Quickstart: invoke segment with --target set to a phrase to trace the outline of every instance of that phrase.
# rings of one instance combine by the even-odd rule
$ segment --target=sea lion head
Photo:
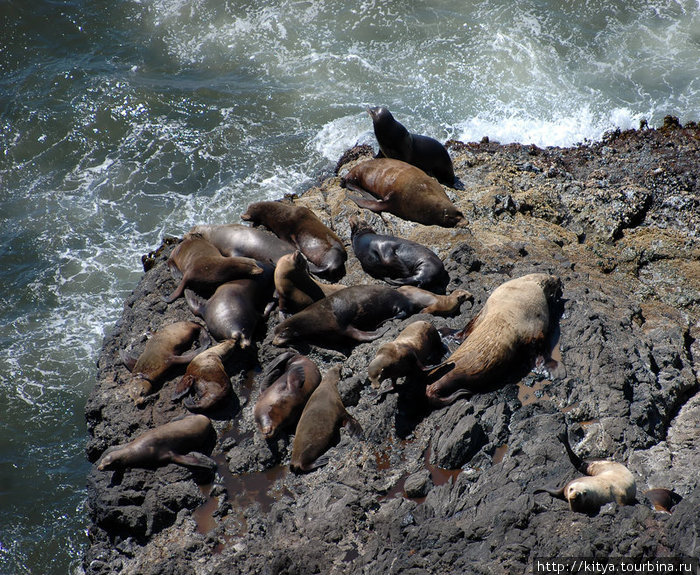
[[[387,365],[386,357],[382,355],[378,355],[368,366],[368,377],[373,388],[378,388],[383,380],[386,379],[384,372]]]
[[[599,502],[596,501],[596,494],[586,485],[579,481],[572,481],[565,489],[564,495],[569,504],[571,510],[577,512],[589,513],[598,511],[600,508]]]
[[[274,333],[275,335],[271,343],[276,346],[282,346],[295,339],[300,335],[298,330],[292,325],[288,324],[286,325],[280,324],[275,328]]]
[[[120,459],[117,454],[117,451],[112,451],[108,453],[102,458],[97,467],[101,471],[108,470],[116,468],[119,466]]]
[[[368,107],[367,111],[370,116],[375,124],[385,122],[392,122],[395,120],[393,116],[387,108],[382,106]]]
[[[351,236],[355,237],[354,236],[360,233],[367,232],[373,233],[374,231],[370,225],[363,219],[355,215],[349,217],[349,222],[351,230]]]
[[[452,206],[452,207],[444,209],[442,217],[443,224],[442,225],[446,227],[467,227],[467,223],[465,218],[462,212],[457,209],[456,207]]]
[[[537,281],[542,289],[548,302],[551,303],[557,300],[562,294],[562,284],[560,278],[555,276],[544,274],[538,274],[539,277]]]

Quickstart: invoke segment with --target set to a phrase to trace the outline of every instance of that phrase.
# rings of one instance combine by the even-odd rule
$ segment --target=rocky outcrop
[[[449,143],[460,185],[447,193],[469,220],[467,230],[430,227],[358,210],[334,176],[293,201],[310,208],[343,239],[350,256],[343,284],[378,283],[363,272],[351,249],[348,216],[359,213],[378,231],[411,239],[433,248],[444,261],[451,280],[447,290],[466,289],[475,297],[453,318],[421,316],[388,322],[388,331],[377,341],[337,350],[300,345],[324,373],[331,365],[342,364],[340,392],[347,409],[364,428],[362,441],[343,433],[326,466],[305,476],[288,472],[292,437],[285,435],[267,443],[256,430],[253,415],[261,368],[282,351],[270,344],[277,318],[274,314],[258,331],[255,349],[235,355],[228,363],[235,394],[227,405],[212,415],[219,439],[212,454],[219,464],[214,476],[172,465],[153,470],[91,471],[88,482],[91,545],[84,559],[85,573],[181,574],[522,573],[531,569],[533,557],[699,555],[700,455],[696,448],[700,426],[700,238],[700,128],[668,119],[662,128],[609,133],[601,141],[565,149],[493,143]],[[479,311],[489,294],[504,281],[532,272],[549,272],[562,278],[558,351],[568,374],[553,382],[541,371],[530,372],[519,381],[439,410],[427,409],[419,383],[399,383],[399,392],[379,397],[367,380],[367,366],[382,342],[392,339],[416,317],[433,320],[437,327],[461,328]],[[88,459],[95,463],[105,450],[186,412],[170,399],[176,374],[144,408],[136,407],[123,386],[129,375],[118,359],[119,349],[143,347],[147,333],[173,321],[193,318],[182,299],[167,306],[162,300],[176,285],[164,263],[174,243],[167,242],[149,258],[149,269],[125,304],[122,318],[106,341],[99,359],[97,383],[87,405]],[[540,487],[558,487],[577,475],[556,436],[567,425],[575,451],[584,458],[609,458],[625,463],[637,479],[639,505],[606,505],[595,517],[570,511],[565,503],[534,491]],[[641,494],[654,486],[671,488],[684,498],[670,514],[652,510]],[[372,153],[368,148],[356,148],[339,162],[340,175]]]

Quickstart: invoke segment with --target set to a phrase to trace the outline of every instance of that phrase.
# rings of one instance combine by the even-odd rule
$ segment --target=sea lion
[[[212,409],[229,397],[232,391],[231,382],[223,363],[230,355],[239,343],[236,339],[230,339],[208,349],[195,357],[188,366],[185,374],[179,382],[173,395],[173,400],[177,400],[188,394],[190,391],[194,391],[194,397],[187,397],[183,403],[190,411],[198,412]]]
[[[309,472],[326,464],[328,458],[322,457],[325,452],[339,441],[339,428],[345,425],[351,434],[358,437],[362,435],[362,429],[359,423],[347,413],[337,389],[337,385],[340,377],[340,366],[335,366],[326,372],[321,382],[311,395],[304,408],[296,428],[292,450],[290,469],[296,473]]]
[[[368,193],[378,199],[368,199],[355,196],[349,196],[358,206],[379,213],[386,211],[406,220],[417,222],[426,225],[438,225],[444,227],[466,227],[466,222],[463,215],[448,198],[440,184],[434,179],[418,168],[400,160],[382,158],[367,160],[356,165],[341,179],[341,185],[351,190]]]
[[[445,146],[435,139],[430,137],[411,133],[400,123],[393,116],[386,107],[372,107],[367,110],[372,119],[374,131],[382,154],[386,157],[404,161],[417,167],[435,178],[441,183],[448,186],[454,186],[455,176],[452,160]]]
[[[397,289],[380,285],[358,285],[348,287],[314,303],[279,324],[274,331],[273,345],[281,346],[299,338],[310,338],[320,345],[337,342],[345,343],[349,341],[364,342],[371,341],[381,336],[383,332],[376,329],[385,320],[395,318],[404,318],[415,313],[454,313],[469,294],[460,289],[447,296],[439,295],[411,286],[403,286]]]
[[[432,251],[419,243],[393,236],[377,234],[367,222],[355,216],[351,216],[349,220],[351,229],[351,239],[354,252],[365,272],[392,285],[411,285],[443,294],[450,278],[440,258]]]
[[[146,400],[146,396],[152,393],[154,385],[159,384],[165,377],[172,366],[186,364],[193,360],[197,355],[206,349],[210,342],[209,337],[199,324],[187,321],[174,323],[163,327],[150,337],[143,351],[137,358],[123,351],[119,354],[125,366],[133,373],[129,383],[129,393],[137,405],[142,405]],[[194,340],[199,334],[201,347],[182,353],[190,348]]]
[[[654,510],[672,513],[673,507],[682,501],[683,498],[678,494],[671,490],[666,488],[653,488],[642,493],[649,502]]]
[[[321,375],[315,363],[307,357],[293,352],[287,352],[280,355],[266,370],[261,383],[261,392],[254,408],[254,414],[255,420],[264,438],[269,439],[273,438],[279,430],[285,427],[295,425],[303,408],[312,392],[317,388],[321,380]]]
[[[347,258],[347,253],[340,238],[330,229],[308,208],[278,201],[266,201],[250,204],[241,218],[246,221],[250,221],[254,226],[263,225],[282,239],[295,245],[309,261],[309,269],[315,274],[333,281],[341,278],[345,273],[345,262]]]
[[[538,489],[533,493],[540,493],[545,492],[556,498],[568,501],[571,510],[591,514],[595,514],[599,511],[601,506],[614,501],[619,505],[636,504],[636,482],[631,472],[623,465],[614,461],[600,460],[586,462],[580,459],[573,451],[569,443],[567,433],[563,432],[557,437],[564,445],[571,462],[578,470],[588,476],[574,479],[558,490],[552,490],[544,488]]]
[[[424,363],[430,358],[442,351],[443,347],[442,341],[436,328],[428,321],[420,320],[412,323],[402,330],[394,341],[383,343],[379,348],[374,358],[368,366],[368,374],[372,387],[379,388],[381,382],[388,378],[392,380],[392,386],[395,386],[398,378],[408,376],[417,371],[425,370]]]
[[[198,451],[210,443],[215,432],[209,418],[201,415],[192,415],[170,422],[147,431],[125,445],[109,452],[103,456],[97,467],[100,471],[136,467],[150,468],[175,463],[185,466],[215,470],[217,465],[211,458]]]
[[[525,353],[534,349],[544,353],[544,346],[550,327],[550,309],[561,292],[560,278],[544,274],[530,274],[504,283],[490,295],[481,311],[469,323],[463,331],[467,338],[459,347],[435,372],[441,372],[446,368],[452,368],[426,388],[426,395],[430,404],[437,407],[449,405],[461,397],[469,397],[472,393],[487,391],[494,385],[501,385],[508,375],[514,372]],[[549,357],[546,364],[553,377],[560,377],[562,368]]]
[[[198,234],[189,234],[172,252],[167,262],[172,273],[176,276],[176,271],[182,274],[182,278],[174,291],[164,301],[170,303],[182,295],[185,288],[190,287],[196,291],[210,292],[223,283],[230,280],[253,276],[263,273],[263,269],[252,258],[236,257],[224,257],[217,248]]]
[[[307,260],[300,251],[296,249],[295,253],[283,255],[278,261],[274,273],[274,280],[280,312],[285,313],[294,313],[303,309],[314,302],[347,287],[341,284],[324,284],[316,281],[309,274]]]
[[[291,253],[295,250],[295,246],[290,243],[279,238],[273,232],[240,224],[224,224],[222,225],[196,225],[190,230],[189,234],[199,234],[213,245],[225,256],[247,257],[263,262],[269,262],[276,265],[279,258],[286,254]]]

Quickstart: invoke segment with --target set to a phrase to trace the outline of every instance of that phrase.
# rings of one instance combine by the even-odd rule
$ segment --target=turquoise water
[[[367,105],[386,104],[409,129],[445,139],[516,141],[541,145],[566,145],[599,138],[607,129],[637,127],[642,117],[657,126],[666,114],[678,115],[682,122],[700,119],[700,3],[693,1],[476,2],[318,1],[227,2],[223,0],[28,1],[0,0],[0,392],[0,574],[75,573],[86,545],[84,403],[94,381],[96,359],[103,338],[120,315],[122,302],[141,276],[140,255],[158,246],[163,234],[180,234],[196,223],[235,222],[248,203],[303,190],[322,172],[331,168],[344,149],[358,142],[373,142]]]

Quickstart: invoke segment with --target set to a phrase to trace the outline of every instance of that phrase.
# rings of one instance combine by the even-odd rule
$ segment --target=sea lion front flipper
[[[445,375],[455,367],[455,362],[448,360],[429,369],[426,374],[432,381],[436,381]]]
[[[328,464],[330,460],[330,457],[326,455],[323,455],[319,457],[307,467],[304,470],[304,472],[310,472],[315,470]]]
[[[540,488],[535,490],[533,494],[543,493],[547,493],[553,497],[559,499],[566,501],[566,497],[564,496],[564,492],[565,486],[557,490],[554,490],[546,488]]]
[[[364,435],[363,429],[357,420],[348,414],[346,414],[346,418],[343,425],[351,436],[357,439],[363,439]]]
[[[390,328],[382,329],[378,329],[374,331],[366,331],[360,330],[349,324],[345,330],[345,335],[359,342],[368,342],[373,341],[377,339],[383,335]]]
[[[303,365],[296,365],[288,372],[287,381],[287,388],[294,390],[298,390],[302,388],[305,382],[305,371]]]
[[[119,355],[122,362],[129,371],[132,371],[138,359],[137,357],[130,352],[128,353],[124,350],[120,350]]]
[[[191,452],[187,454],[170,453],[170,460],[174,463],[189,467],[201,468],[214,471],[217,467],[217,463],[211,458],[199,452]]]
[[[194,384],[195,380],[194,376],[190,374],[185,374],[181,379],[177,385],[176,388],[171,397],[172,401],[177,401],[189,393],[191,389]]]
[[[288,351],[281,354],[268,364],[263,373],[260,385],[261,391],[266,389],[284,373],[288,362],[296,353],[292,351]]]

